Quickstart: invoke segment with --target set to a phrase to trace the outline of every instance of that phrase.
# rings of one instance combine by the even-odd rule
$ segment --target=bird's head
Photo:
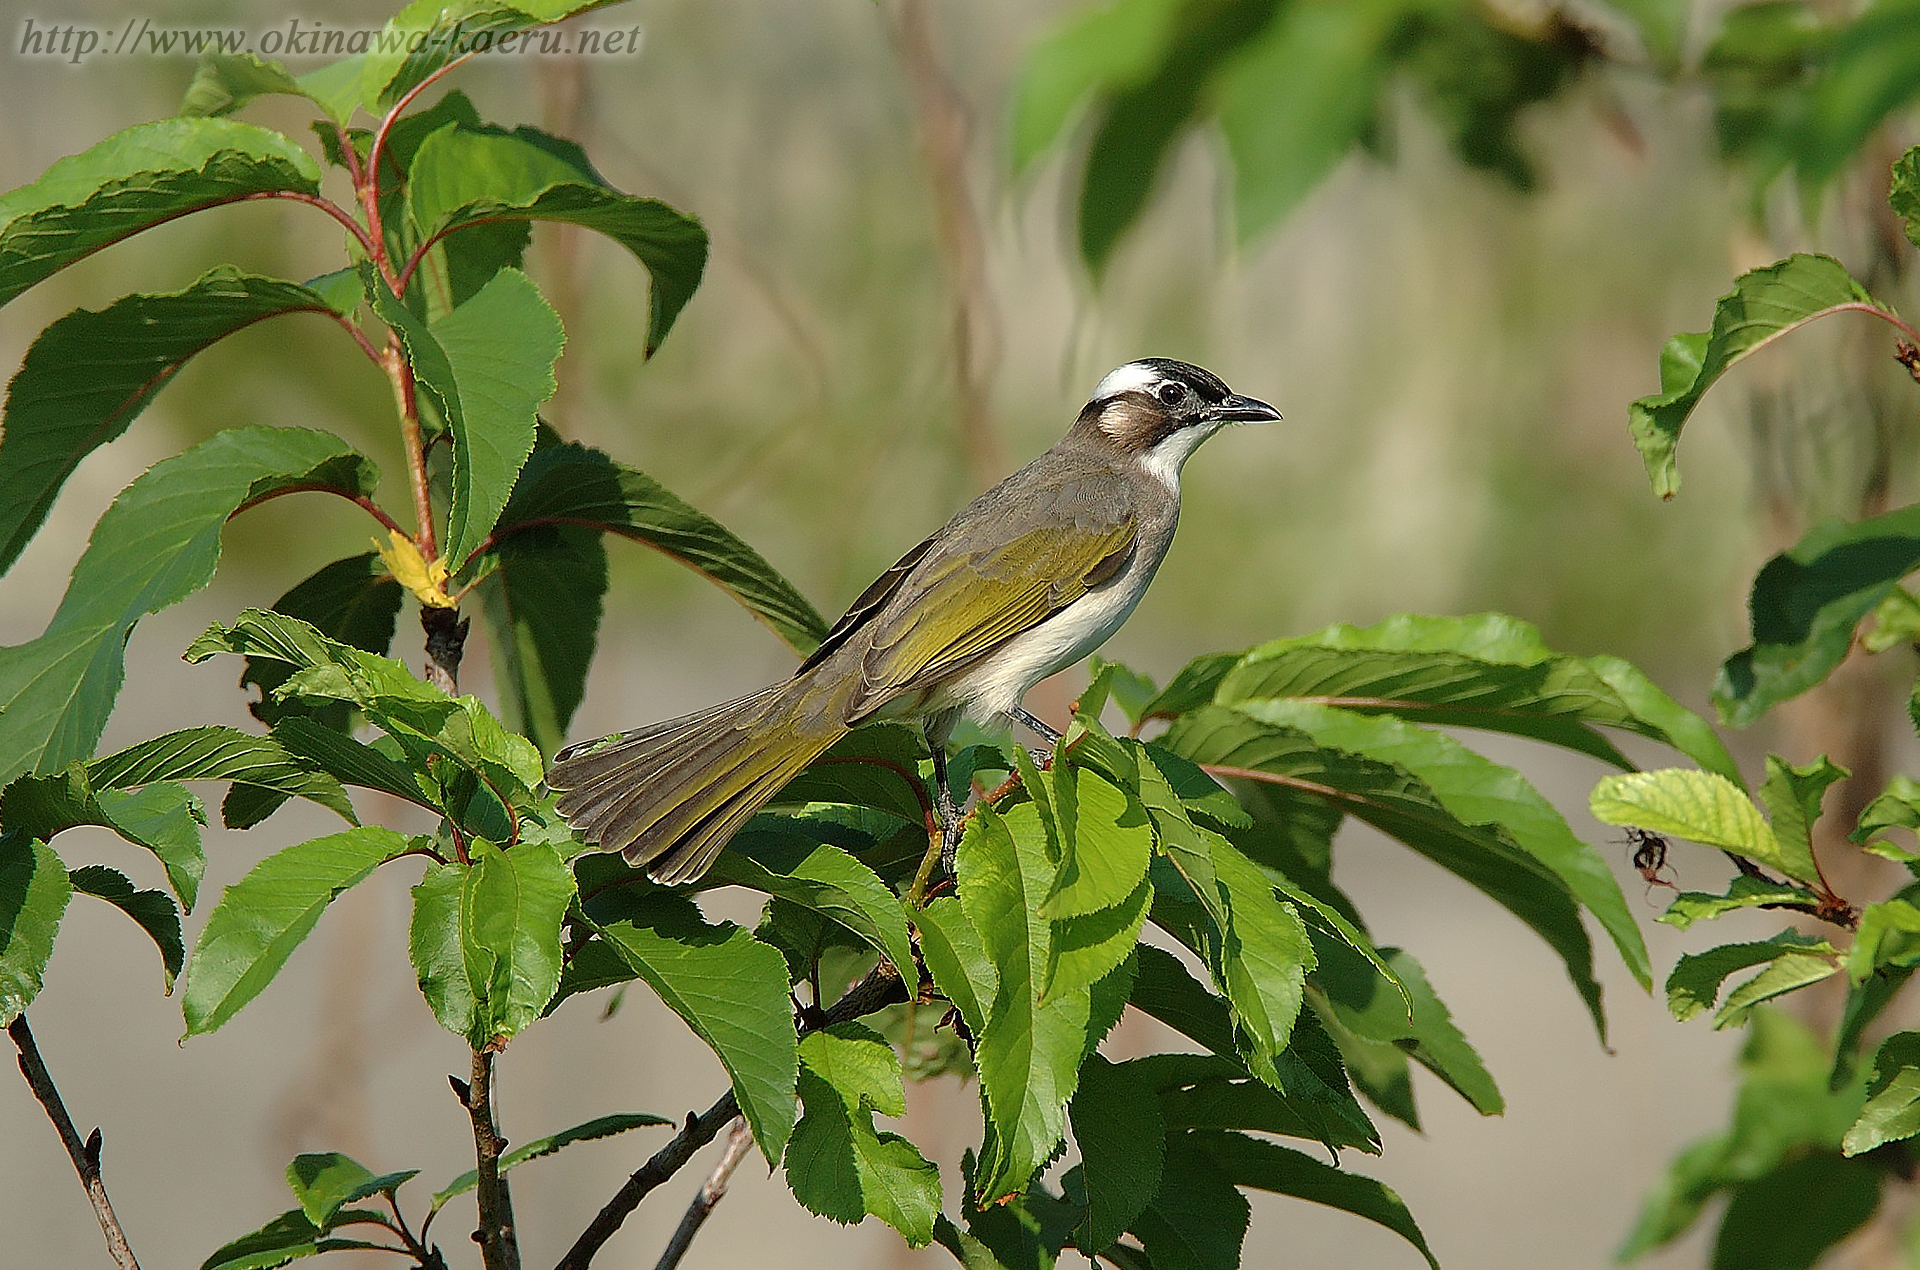
[[[1198,445],[1226,424],[1280,420],[1279,412],[1263,401],[1233,393],[1218,377],[1199,367],[1173,359],[1146,358],[1124,364],[1103,377],[1081,415],[1077,427],[1090,430],[1170,484],[1176,482],[1181,465]]]

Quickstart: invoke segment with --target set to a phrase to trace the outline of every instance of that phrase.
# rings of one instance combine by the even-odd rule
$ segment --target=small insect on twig
[[[1661,886],[1677,890],[1677,885],[1667,873],[1668,842],[1663,836],[1637,827],[1627,827],[1626,843],[1634,848],[1632,863],[1647,885],[1648,898],[1654,886]]]

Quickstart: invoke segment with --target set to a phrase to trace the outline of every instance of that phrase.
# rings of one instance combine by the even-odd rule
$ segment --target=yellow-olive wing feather
[[[869,648],[863,660],[863,683],[849,713],[855,718],[902,691],[936,683],[1062,609],[1117,572],[1131,554],[1137,527],[1131,513],[1084,523],[1042,523],[1010,539],[969,552],[943,552],[922,559],[895,583],[893,595],[868,626]]]

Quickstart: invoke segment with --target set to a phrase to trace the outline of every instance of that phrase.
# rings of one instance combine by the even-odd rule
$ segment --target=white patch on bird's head
[[[1167,377],[1149,359],[1127,363],[1112,370],[1097,385],[1092,396],[1092,401],[1101,401],[1129,391],[1151,392],[1154,386]]]

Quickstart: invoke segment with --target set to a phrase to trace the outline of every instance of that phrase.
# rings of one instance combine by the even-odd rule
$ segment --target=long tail
[[[653,879],[670,885],[699,878],[746,820],[841,735],[843,730],[822,729],[817,713],[809,712],[809,726],[802,726],[793,684],[787,683],[666,722],[569,747],[559,753],[547,779],[550,787],[564,792],[557,809],[589,839],[647,868]]]

